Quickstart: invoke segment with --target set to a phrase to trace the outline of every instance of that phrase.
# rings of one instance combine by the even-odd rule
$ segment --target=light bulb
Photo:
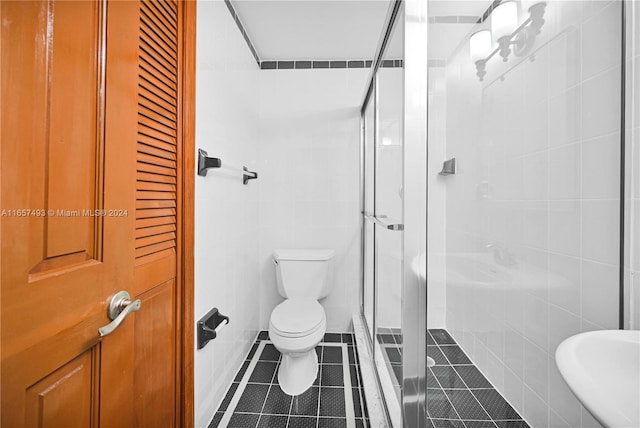
[[[494,41],[498,41],[503,37],[509,37],[516,30],[518,23],[518,5],[513,1],[506,1],[499,4],[493,11],[491,15],[491,28]]]
[[[469,41],[470,55],[471,61],[474,63],[480,60],[486,59],[491,53],[492,47],[491,34],[490,30],[481,30],[472,34]]]

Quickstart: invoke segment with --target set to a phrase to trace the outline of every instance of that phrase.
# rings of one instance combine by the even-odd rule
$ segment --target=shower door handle
[[[370,214],[364,213],[364,217],[375,224],[384,228],[388,230],[397,231],[404,231],[404,225],[400,223],[388,223],[380,219],[382,218],[387,218],[387,216],[374,216]]]
[[[108,309],[108,315],[112,322],[98,329],[101,338],[113,332],[124,320],[131,312],[136,312],[140,309],[141,305],[140,299],[130,300],[130,296],[129,293],[123,290],[113,295],[110,301]]]

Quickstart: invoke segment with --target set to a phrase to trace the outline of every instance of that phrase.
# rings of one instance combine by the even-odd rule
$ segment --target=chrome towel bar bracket
[[[203,176],[207,176],[207,170],[211,168],[220,168],[222,165],[221,159],[217,158],[209,157],[208,156],[207,152],[201,149],[198,149],[198,175]]]
[[[243,166],[243,172],[244,170],[243,177],[243,184],[247,184],[249,180],[256,179],[258,178],[258,176],[257,172],[253,172],[248,170],[247,168]]]
[[[222,168],[222,162],[220,158],[208,157],[207,152],[201,149],[198,149],[198,176],[207,176],[207,170],[211,168]],[[257,179],[258,177],[257,172],[249,171],[244,165],[241,170],[243,178],[242,181],[245,186],[249,180]]]

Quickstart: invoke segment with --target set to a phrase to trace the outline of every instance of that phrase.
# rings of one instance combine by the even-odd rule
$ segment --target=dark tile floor
[[[476,367],[446,330],[438,329],[428,330],[427,341],[427,355],[435,359],[435,366],[427,369],[427,409],[429,427],[438,428],[529,428],[528,424],[520,416],[509,404]]]
[[[334,428],[347,427],[347,417],[349,413],[353,414],[355,427],[369,427],[368,418],[357,355],[353,335],[349,333],[327,333],[316,350],[320,364],[318,376],[312,387],[296,398],[287,395],[280,388],[277,381],[277,371],[281,355],[268,339],[268,332],[262,331],[258,337],[209,426],[210,428],[220,426],[227,413],[228,427],[239,428],[271,427],[276,428]],[[353,412],[346,410],[347,403],[345,389],[350,384]],[[256,363],[252,373],[246,373],[253,359]],[[349,380],[344,378],[344,365],[348,366]],[[260,355],[254,355],[263,341],[264,346]],[[343,343],[349,358],[343,361]]]
[[[390,328],[378,328],[377,340],[383,352],[386,364],[392,374],[391,378],[394,385],[399,388],[402,378],[402,339],[401,330]]]
[[[281,355],[268,340],[268,332],[261,332],[214,417],[209,427],[218,427],[227,411],[230,416],[227,426],[235,428],[273,427],[278,428],[338,428],[347,426],[346,402],[344,393],[345,383],[342,364],[348,364],[356,428],[369,426],[354,338],[351,334],[327,334],[316,350],[321,364],[318,377],[311,389],[296,398],[284,394],[277,384],[277,370]],[[427,341],[427,355],[435,360],[435,366],[427,369],[427,411],[429,428],[530,428],[527,424],[476,367],[445,329],[428,330]],[[379,331],[377,338],[385,353],[385,358],[398,380],[402,377],[401,357],[402,353],[402,338],[397,331]],[[343,361],[341,347],[331,344],[346,343],[349,361]],[[246,374],[247,370],[253,358],[257,361],[252,373]],[[262,340],[265,344],[260,356],[254,356]],[[238,398],[233,409],[229,408],[237,394]],[[248,379],[243,390],[240,386],[244,378]]]

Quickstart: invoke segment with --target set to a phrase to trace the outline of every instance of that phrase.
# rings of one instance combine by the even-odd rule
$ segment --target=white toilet
[[[326,318],[324,309],[318,301],[329,294],[334,284],[331,280],[334,251],[326,249],[315,250],[289,249],[287,250],[275,250],[273,259],[276,269],[278,291],[286,300],[275,307],[270,317],[269,336],[274,345],[282,354],[282,359],[278,373],[278,381],[281,388],[285,393],[294,396],[302,394],[313,384],[318,372],[318,362],[315,348],[322,339],[326,331]]]

